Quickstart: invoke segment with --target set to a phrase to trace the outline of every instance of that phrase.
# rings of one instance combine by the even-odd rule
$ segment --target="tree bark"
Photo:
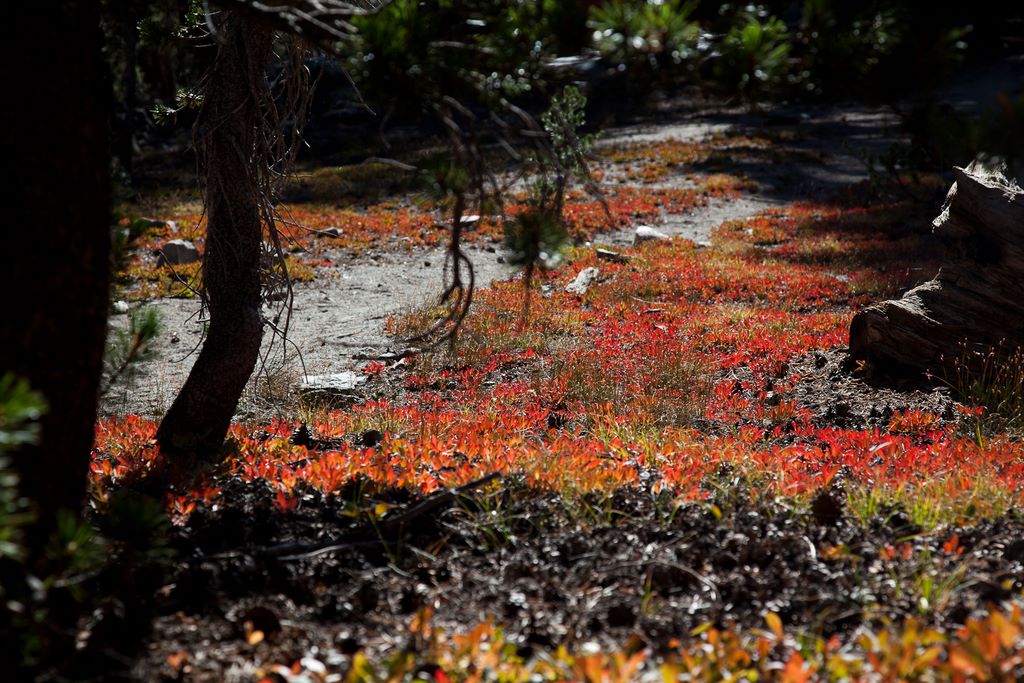
[[[200,122],[206,214],[208,219],[203,274],[210,320],[206,341],[184,385],[159,427],[157,439],[164,455],[210,458],[222,446],[239,400],[258,359],[262,333],[260,266],[263,228],[260,211],[260,192],[255,165],[261,114],[259,96],[267,86],[264,72],[271,56],[272,37],[269,31],[240,15],[228,16],[220,23],[218,57],[208,77]]]
[[[1009,354],[1024,344],[1024,191],[1000,172],[975,164],[954,170],[956,181],[947,196],[942,212],[933,222],[933,234],[953,244],[961,259],[944,267],[934,279],[907,292],[902,298],[870,306],[856,315],[851,323],[850,352],[855,360],[869,360],[890,370],[930,373],[940,377],[950,376],[967,352]]]
[[[94,434],[108,310],[110,267],[110,206],[108,134],[110,93],[102,61],[99,2],[92,0],[19,3],[11,8],[4,22],[5,64],[21,66],[10,69],[0,134],[5,187],[4,246],[0,253],[0,291],[4,292],[4,311],[0,334],[0,373],[11,372],[28,380],[46,399],[50,408],[41,421],[41,443],[15,453],[14,460],[21,482],[21,492],[35,504],[36,520],[25,539],[35,558],[53,529],[58,509],[81,513]]]
[[[138,41],[138,23],[140,18],[140,12],[135,3],[122,0],[117,7],[117,19],[120,36],[124,43],[124,58],[123,71],[121,76],[122,102],[123,111],[116,121],[116,156],[128,177],[132,179],[133,171],[135,126],[136,109],[138,105],[137,51]]]

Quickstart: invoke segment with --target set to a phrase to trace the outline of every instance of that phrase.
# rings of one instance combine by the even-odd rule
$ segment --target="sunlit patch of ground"
[[[276,206],[277,224],[293,281],[311,282],[324,267],[329,269],[337,259],[372,251],[398,251],[442,245],[449,239],[444,213],[417,188],[416,175],[374,162],[332,169],[317,169],[296,175],[282,193],[282,202]],[[168,240],[181,239],[192,241],[202,254],[204,249],[205,221],[200,201],[190,192],[151,194],[121,208],[120,230],[126,238],[114,271],[118,297],[136,302],[163,297],[192,297],[201,286],[198,264],[171,266],[162,263],[157,252]],[[690,174],[663,187],[623,186],[608,189],[602,198],[571,192],[565,207],[566,225],[574,239],[583,242],[600,233],[642,222],[656,222],[661,214],[682,214],[704,205],[713,198],[730,198],[756,187],[746,178],[722,173]],[[466,233],[467,242],[500,242],[504,232],[499,217],[485,216]],[[618,172],[620,155],[612,154],[610,159],[598,159],[597,176]],[[704,142],[687,143],[687,148],[705,156],[721,146],[717,137]],[[505,208],[509,217],[524,210],[524,196],[513,195]],[[129,226],[140,217],[156,219],[155,224],[129,233]]]

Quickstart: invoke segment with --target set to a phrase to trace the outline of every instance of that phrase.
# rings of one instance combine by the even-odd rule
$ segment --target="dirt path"
[[[354,257],[339,252],[324,254],[337,265],[319,270],[316,282],[297,286],[286,355],[280,340],[266,340],[264,346],[269,352],[265,373],[252,382],[239,408],[239,417],[266,416],[283,405],[282,399],[307,375],[334,373],[355,369],[365,363],[364,358],[390,349],[395,342],[384,334],[383,324],[389,316],[427,302],[440,291],[444,253],[441,248],[400,253],[370,252]],[[858,111],[823,115],[776,113],[771,115],[717,114],[682,123],[641,125],[609,131],[601,145],[656,141],[665,139],[696,140],[724,132],[791,131],[795,147],[812,151],[821,158],[781,164],[771,161],[737,162],[735,169],[758,183],[757,191],[732,200],[717,200],[683,215],[663,215],[655,226],[670,236],[707,243],[713,228],[725,221],[750,217],[767,208],[798,199],[826,194],[867,176],[863,153],[878,149],[886,141],[885,128],[888,121],[882,114]],[[195,359],[204,324],[200,318],[198,301],[163,299],[150,303],[160,311],[164,326],[151,358],[139,363],[132,376],[111,390],[101,407],[106,414],[134,413],[155,417],[163,414],[184,382]],[[471,247],[469,254],[474,264],[479,288],[516,275],[510,268],[499,262],[499,245]],[[631,228],[599,236],[594,242],[621,247],[632,242]],[[112,326],[124,328],[127,316],[114,316]]]

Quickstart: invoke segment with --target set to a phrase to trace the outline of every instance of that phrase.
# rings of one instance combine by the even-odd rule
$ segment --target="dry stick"
[[[473,490],[501,478],[502,474],[497,471],[457,487],[436,493],[371,527],[353,531],[331,540],[313,544],[283,544],[269,548],[259,554],[264,556],[277,558],[281,561],[297,561],[310,559],[346,548],[374,533],[380,535],[401,530],[413,520],[448,502]]]

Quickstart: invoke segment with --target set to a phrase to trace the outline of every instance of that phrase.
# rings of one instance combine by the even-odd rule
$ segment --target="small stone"
[[[640,225],[635,230],[633,242],[634,245],[649,241],[662,240],[668,240],[669,236],[650,226],[644,225]]]
[[[328,238],[337,238],[342,237],[343,231],[337,227],[332,226],[317,232],[317,236]]]
[[[111,307],[113,314],[120,315],[127,314],[129,310],[129,306],[128,302],[121,300],[113,302]]]
[[[480,216],[474,214],[462,215],[459,222],[462,229],[470,229],[477,223],[480,221]],[[434,227],[437,229],[448,229],[451,225],[450,219],[446,221],[437,223]]]
[[[323,675],[326,673],[327,669],[325,665],[317,659],[308,656],[301,659],[299,663],[305,670],[313,674],[318,678],[323,678]]]
[[[179,265],[191,263],[199,261],[201,258],[199,251],[191,241],[183,239],[176,239],[167,242],[161,248],[158,253],[161,264]]]
[[[356,389],[367,380],[366,376],[351,371],[321,375],[306,376],[300,386],[300,391],[307,393],[318,393],[339,396],[355,396]]]
[[[429,260],[425,260],[427,261],[424,261],[424,267],[431,267],[431,263]]]
[[[581,295],[585,294],[591,284],[596,280],[601,271],[596,267],[589,267],[580,271],[574,280],[566,288],[567,292],[573,293]]]
[[[631,257],[625,254],[602,248],[597,248],[595,251],[595,255],[600,259],[612,262],[621,263],[625,263],[629,261]]]
[[[497,263],[501,264],[505,264],[506,260],[504,256],[500,255],[496,258]]]

